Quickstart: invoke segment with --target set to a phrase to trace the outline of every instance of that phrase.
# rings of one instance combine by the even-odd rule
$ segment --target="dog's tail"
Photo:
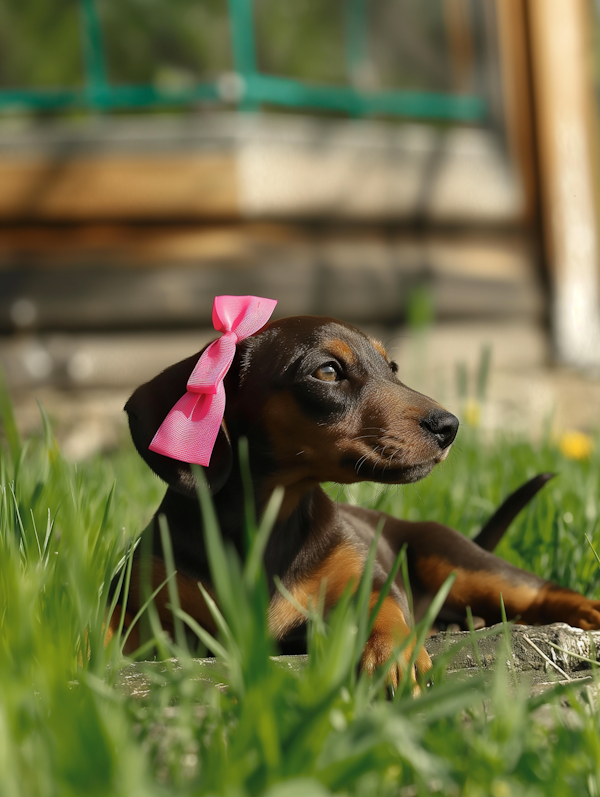
[[[556,474],[550,473],[541,473],[524,484],[515,491],[506,499],[482,528],[473,541],[483,549],[491,552],[495,549],[509,526],[522,509],[531,501],[538,492]]]

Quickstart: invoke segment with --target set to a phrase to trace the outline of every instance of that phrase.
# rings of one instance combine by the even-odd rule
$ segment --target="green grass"
[[[314,616],[309,664],[299,673],[274,664],[265,622],[266,589],[259,563],[269,520],[254,529],[253,553],[244,569],[222,542],[213,521],[208,521],[213,578],[221,607],[219,649],[228,667],[228,691],[191,677],[198,674],[183,632],[175,643],[159,638],[160,649],[180,660],[161,673],[148,668],[153,685],[147,698],[130,697],[114,686],[117,673],[124,665],[118,638],[105,648],[103,630],[108,584],[160,500],[163,488],[128,445],[113,456],[76,467],[63,461],[46,420],[41,438],[20,442],[5,398],[1,400],[4,440],[0,455],[0,796],[138,795],[268,795],[272,797],[337,794],[360,795],[535,795],[600,795],[600,716],[592,691],[543,697],[552,706],[568,701],[575,717],[566,725],[558,711],[550,729],[537,718],[538,700],[512,690],[503,671],[490,686],[476,679],[466,684],[445,680],[442,671],[418,699],[401,690],[388,702],[380,679],[373,684],[355,673],[367,622],[361,595],[346,598],[325,622]],[[559,474],[513,525],[499,552],[510,561],[592,595],[597,589],[600,570],[584,535],[600,541],[600,441],[589,461],[567,461],[550,440],[541,443],[497,438],[484,444],[475,429],[462,430],[449,460],[425,481],[412,487],[382,489],[369,485],[349,489],[350,498],[410,519],[436,518],[472,536],[506,494],[540,470]]]

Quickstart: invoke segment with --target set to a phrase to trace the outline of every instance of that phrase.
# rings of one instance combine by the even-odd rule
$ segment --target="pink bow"
[[[185,462],[208,466],[224,413],[225,407],[225,392],[223,380],[233,361],[237,342],[255,333],[265,325],[274,311],[277,301],[253,296],[218,296],[214,298],[213,313],[213,327],[224,334],[208,346],[199,359],[187,383],[187,392],[173,407],[159,428],[149,447],[154,452]]]

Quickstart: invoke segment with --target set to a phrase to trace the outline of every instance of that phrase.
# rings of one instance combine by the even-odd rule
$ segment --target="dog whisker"
[[[377,456],[377,458],[373,464],[372,471],[373,472],[373,476],[375,477],[377,468],[381,459],[380,455],[378,454],[377,453],[377,449],[381,446],[377,446],[374,450],[374,452]]]
[[[369,451],[368,453],[362,456],[357,462],[355,466],[355,469],[358,476],[360,468],[364,463],[368,458],[370,453]]]

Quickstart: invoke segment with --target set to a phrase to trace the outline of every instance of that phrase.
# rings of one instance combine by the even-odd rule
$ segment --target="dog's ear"
[[[149,446],[160,426],[171,409],[185,393],[188,380],[202,352],[200,352],[168,368],[152,380],[140,386],[133,394],[125,406],[128,417],[132,439],[139,453],[153,471],[176,491],[188,497],[196,497],[197,484],[189,464],[151,451]],[[232,449],[226,426],[222,422],[209,463],[203,470],[212,494],[216,494],[223,486],[229,477],[232,466]]]

